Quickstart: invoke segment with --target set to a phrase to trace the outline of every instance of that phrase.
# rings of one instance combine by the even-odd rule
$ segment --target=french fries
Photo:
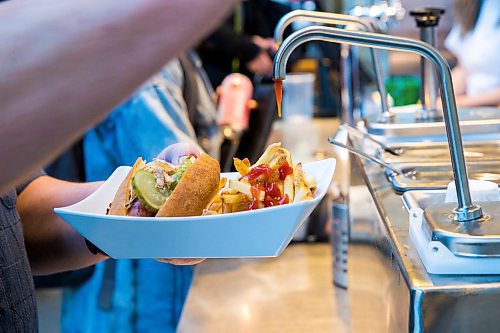
[[[293,175],[287,175],[284,181],[284,187],[283,192],[292,200],[294,200],[295,196],[295,188],[293,179]]]
[[[222,194],[221,196],[221,200],[226,203],[233,204],[242,203],[240,202],[245,202],[249,201],[247,195],[242,193],[239,193],[235,194]]]
[[[275,143],[270,145],[253,166],[247,158],[241,160],[237,158],[233,159],[235,167],[241,176],[236,180],[221,178],[219,192],[205,210],[204,215],[223,214],[262,208],[313,199],[316,188],[316,181],[313,176],[304,172],[301,163],[294,165],[290,153],[285,149],[281,147],[281,143]]]
[[[264,164],[268,164],[270,161],[279,150],[281,147],[281,143],[275,143],[270,145],[259,159],[253,166],[252,164],[252,168],[256,166]]]
[[[229,189],[232,189],[240,192],[245,194],[251,200],[253,195],[252,192],[252,186],[248,183],[247,183],[240,181],[233,180],[229,180]],[[258,191],[256,197],[257,197],[259,201],[264,201],[265,197],[265,193],[263,190],[257,189],[253,191]]]
[[[250,162],[247,157],[243,160],[241,160],[237,158],[233,158],[233,160],[236,170],[243,176],[247,175],[250,171]]]

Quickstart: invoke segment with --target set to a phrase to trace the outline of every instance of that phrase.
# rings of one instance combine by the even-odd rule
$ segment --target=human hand
[[[198,157],[202,153],[199,147],[192,143],[177,143],[169,146],[162,151],[157,157],[170,163],[178,165],[186,158],[190,156]],[[158,261],[175,265],[194,265],[200,263],[206,259],[195,258],[183,259],[174,259],[162,258],[160,259],[155,259]]]
[[[205,260],[204,258],[189,258],[185,259],[155,259],[160,262],[167,263],[174,265],[178,265],[182,266],[199,264]]]
[[[258,46],[263,50],[270,51],[273,53],[275,53],[277,49],[277,45],[273,38],[265,38],[258,36],[252,36],[252,42]]]
[[[181,142],[179,143],[173,144],[165,148],[158,156],[158,158],[166,161],[175,165],[181,164],[183,160],[190,156],[198,157],[202,152],[200,148],[196,145],[192,143]]]
[[[265,76],[270,76],[272,75],[273,67],[273,62],[269,55],[266,51],[261,51],[255,58],[248,62],[246,66],[249,71],[255,74]]]

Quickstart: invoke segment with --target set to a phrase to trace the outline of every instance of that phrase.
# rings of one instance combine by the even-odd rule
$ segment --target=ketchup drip
[[[259,199],[259,195],[263,190],[264,194],[264,207],[270,207],[289,203],[289,198],[287,194],[283,196],[277,184],[268,182],[269,177],[273,171],[267,164],[263,164],[253,168],[244,178],[247,178],[250,182],[259,178],[260,184],[251,186],[252,201],[249,206],[249,210],[258,209]],[[292,173],[293,169],[285,162],[278,170],[280,175],[280,179],[284,180],[286,176]]]
[[[271,197],[273,198],[277,198],[281,197],[281,192],[277,185],[274,183],[270,183],[265,189],[266,195]]]
[[[282,114],[282,112],[281,114],[282,100],[282,80],[280,79],[276,79],[275,82],[275,92],[277,105],[278,115],[280,119]]]
[[[249,210],[251,210],[258,209],[259,197],[259,192],[264,189],[262,186],[254,185],[253,187],[252,185],[250,190],[253,198],[252,201],[249,206]]]
[[[269,207],[281,205],[290,203],[289,202],[289,198],[287,194],[280,198],[273,198],[269,196],[266,196],[265,201],[264,200],[265,207]]]
[[[272,169],[270,169],[267,165],[263,164],[255,167],[250,170],[250,172],[243,178],[247,178],[250,181],[254,180],[262,175],[263,175],[266,181],[271,173],[272,173]]]
[[[287,176],[293,173],[293,168],[287,163],[289,162],[284,162],[280,167],[279,169],[278,169],[280,177],[279,175],[280,180],[285,180],[286,176]]]

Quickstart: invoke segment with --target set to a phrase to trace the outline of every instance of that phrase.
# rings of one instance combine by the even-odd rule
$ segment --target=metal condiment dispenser
[[[422,105],[422,109],[417,112],[417,119],[421,121],[437,121],[442,119],[442,113],[437,108],[436,103],[438,96],[438,86],[436,76],[431,63],[426,59],[422,57],[420,66],[421,74],[421,83],[420,97]],[[437,28],[441,15],[444,14],[445,10],[441,8],[421,8],[410,11],[410,15],[414,17],[418,28],[420,29],[420,39],[436,48],[437,45]]]
[[[451,78],[451,72],[446,61],[436,49],[427,43],[412,39],[380,34],[345,30],[327,27],[307,27],[292,34],[282,43],[274,59],[274,80],[284,80],[286,76],[285,69],[286,63],[290,55],[296,47],[308,41],[314,40],[410,52],[417,53],[431,61],[438,73],[446,130],[458,200],[457,204],[438,203],[425,207],[424,220],[427,237],[439,241],[448,248],[455,256],[468,257],[500,257],[500,212],[497,203],[484,202],[480,205],[473,203],[470,192],[457,109]],[[485,213],[481,207],[485,207]]]

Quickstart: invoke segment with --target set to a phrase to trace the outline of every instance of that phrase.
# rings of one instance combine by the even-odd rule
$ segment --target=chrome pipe
[[[341,99],[341,123],[345,123],[355,125],[355,118],[354,113],[356,102],[354,94],[354,86],[353,77],[355,76],[354,72],[358,69],[353,67],[350,45],[340,45],[340,67],[341,83],[340,87]]]
[[[420,97],[422,105],[422,109],[417,114],[417,120],[429,121],[428,120],[438,121],[443,118],[437,107],[438,89],[438,85],[432,65],[428,60],[422,58],[420,67],[422,83],[421,86]],[[410,15],[415,19],[417,27],[420,29],[420,39],[436,48],[437,44],[437,30],[440,18],[446,11],[442,8],[419,8],[414,10],[410,11]]]
[[[306,42],[315,40],[390,50],[404,51],[418,54],[426,58],[434,64],[439,77],[446,132],[450,151],[452,166],[457,193],[458,205],[452,212],[454,221],[464,222],[480,218],[483,214],[480,206],[472,203],[469,186],[457,109],[451,77],[451,72],[446,61],[438,51],[428,44],[414,39],[364,32],[350,31],[328,27],[308,27],[294,33],[285,40],[279,48],[274,59],[274,71],[273,76],[275,80],[284,80],[286,76],[286,64],[289,57],[295,48]]]
[[[376,31],[375,27],[369,20],[353,16],[335,13],[322,12],[302,10],[294,10],[283,16],[276,25],[274,33],[274,40],[279,45],[282,41],[285,29],[291,24],[298,20],[303,20],[315,23],[321,23],[331,25],[347,25],[355,27],[359,30],[372,32]],[[375,73],[377,88],[379,92],[382,111],[381,114],[381,120],[386,121],[394,116],[388,107],[387,96],[380,59],[375,48],[370,50]]]
[[[405,175],[405,173],[400,169],[396,167],[390,165],[390,164],[383,161],[374,156],[372,156],[366,153],[359,149],[345,144],[336,140],[333,137],[328,139],[328,142],[331,144],[347,150],[351,153],[359,156],[369,160],[392,171],[394,173],[400,175]]]
[[[421,69],[422,87],[420,95],[422,107],[424,113],[431,113],[430,117],[424,115],[424,119],[429,118],[439,119],[436,115],[437,111],[438,85],[435,78],[435,72],[429,62],[422,59],[421,64]],[[421,40],[435,47],[437,44],[437,29],[433,26],[421,28],[420,35]]]
[[[344,129],[349,133],[351,133],[357,136],[370,141],[377,145],[381,149],[395,156],[399,156],[402,154],[396,149],[394,149],[388,146],[382,142],[374,138],[373,136],[347,124],[342,124],[340,127]]]
[[[375,28],[372,23],[367,20],[353,16],[341,14],[302,10],[294,10],[283,16],[278,22],[274,31],[274,39],[276,43],[281,44],[284,32],[289,25],[298,20],[303,20],[315,23],[321,23],[331,25],[346,25],[351,24],[361,30],[374,32]]]

